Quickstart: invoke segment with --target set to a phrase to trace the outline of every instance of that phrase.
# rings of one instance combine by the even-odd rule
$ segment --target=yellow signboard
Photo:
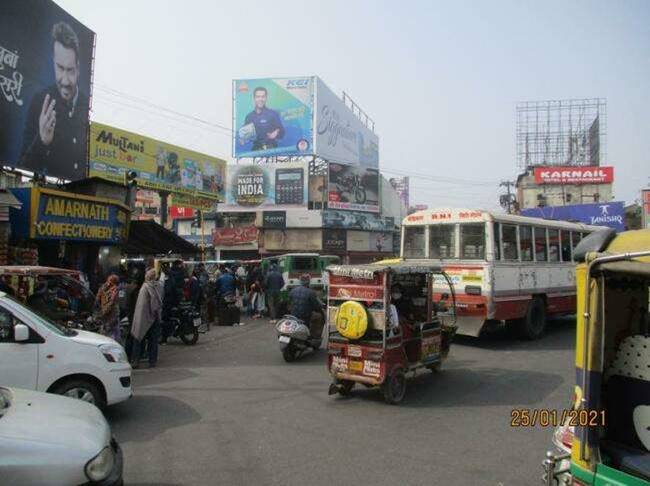
[[[138,186],[145,189],[169,192],[173,194],[185,195],[185,199],[196,203],[193,207],[209,206],[215,201],[223,201],[226,162],[221,159],[196,152],[113,127],[93,122],[90,127],[89,168],[89,175],[119,182],[124,182],[124,175],[128,170],[136,173]]]

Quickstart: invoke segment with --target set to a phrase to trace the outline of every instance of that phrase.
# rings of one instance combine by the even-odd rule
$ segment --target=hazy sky
[[[375,120],[380,142],[380,168],[390,176],[390,170],[411,174],[412,202],[438,206],[497,207],[498,181],[517,177],[515,142],[515,106],[518,101],[601,97],[607,100],[607,158],[615,168],[615,199],[630,202],[639,197],[640,188],[650,184],[650,1],[381,1],[190,1],[119,1],[57,0],[59,4],[97,33],[92,119],[230,160],[231,144],[227,130],[184,119],[155,107],[159,106],[231,128],[231,83],[233,78],[319,75],[337,94],[344,90]]]

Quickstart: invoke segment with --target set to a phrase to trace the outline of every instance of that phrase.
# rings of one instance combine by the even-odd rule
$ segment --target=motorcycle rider
[[[217,313],[219,317],[219,325],[235,324],[237,323],[228,323],[226,312],[227,304],[225,300],[226,296],[231,295],[236,296],[237,282],[232,270],[226,267],[222,267],[222,273],[216,281],[215,286],[215,291],[217,302]]]
[[[305,323],[310,329],[310,333],[312,337],[319,337],[324,323],[323,303],[318,298],[314,290],[309,287],[311,279],[310,274],[303,274],[300,278],[301,285],[291,290],[289,294],[289,306],[291,314]]]

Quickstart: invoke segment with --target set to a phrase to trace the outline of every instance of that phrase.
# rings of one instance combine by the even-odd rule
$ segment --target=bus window
[[[429,258],[455,258],[456,254],[455,249],[455,225],[434,225],[429,227],[429,238],[430,242],[429,251]]]
[[[570,232],[566,231],[567,230],[562,230],[560,234],[561,236],[561,249],[562,261],[567,262],[571,262],[571,253]]]
[[[518,260],[517,230],[517,227],[513,225],[502,225],[503,256],[503,260]]]
[[[574,252],[575,250],[575,249],[578,244],[582,238],[582,234],[578,232],[571,232],[572,246]]]
[[[311,272],[318,271],[320,266],[320,262],[318,257],[298,256],[294,256],[292,259],[292,263],[291,267],[294,272]]]
[[[405,227],[404,240],[404,258],[425,258],[425,246],[424,237],[425,227]]]
[[[494,237],[494,260],[496,261],[500,260],[500,228],[501,224],[499,223],[494,223],[493,233]]]
[[[532,228],[529,226],[520,226],[519,230],[520,232],[521,257],[522,261],[533,261],[533,255],[532,232]]]
[[[560,262],[560,252],[559,231],[556,229],[548,229],[549,251],[549,261],[554,262]]]
[[[460,224],[460,233],[461,259],[485,259],[485,224],[481,223],[476,224]]]
[[[535,257],[536,261],[541,262],[547,261],[547,251],[546,232],[546,228],[538,228],[534,228],[535,252]]]

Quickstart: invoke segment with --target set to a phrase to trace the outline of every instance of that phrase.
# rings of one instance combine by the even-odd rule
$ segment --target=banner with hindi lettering
[[[3,0],[0,9],[0,163],[68,180],[85,178],[87,171],[89,97],[91,92],[94,33],[50,0]]]

